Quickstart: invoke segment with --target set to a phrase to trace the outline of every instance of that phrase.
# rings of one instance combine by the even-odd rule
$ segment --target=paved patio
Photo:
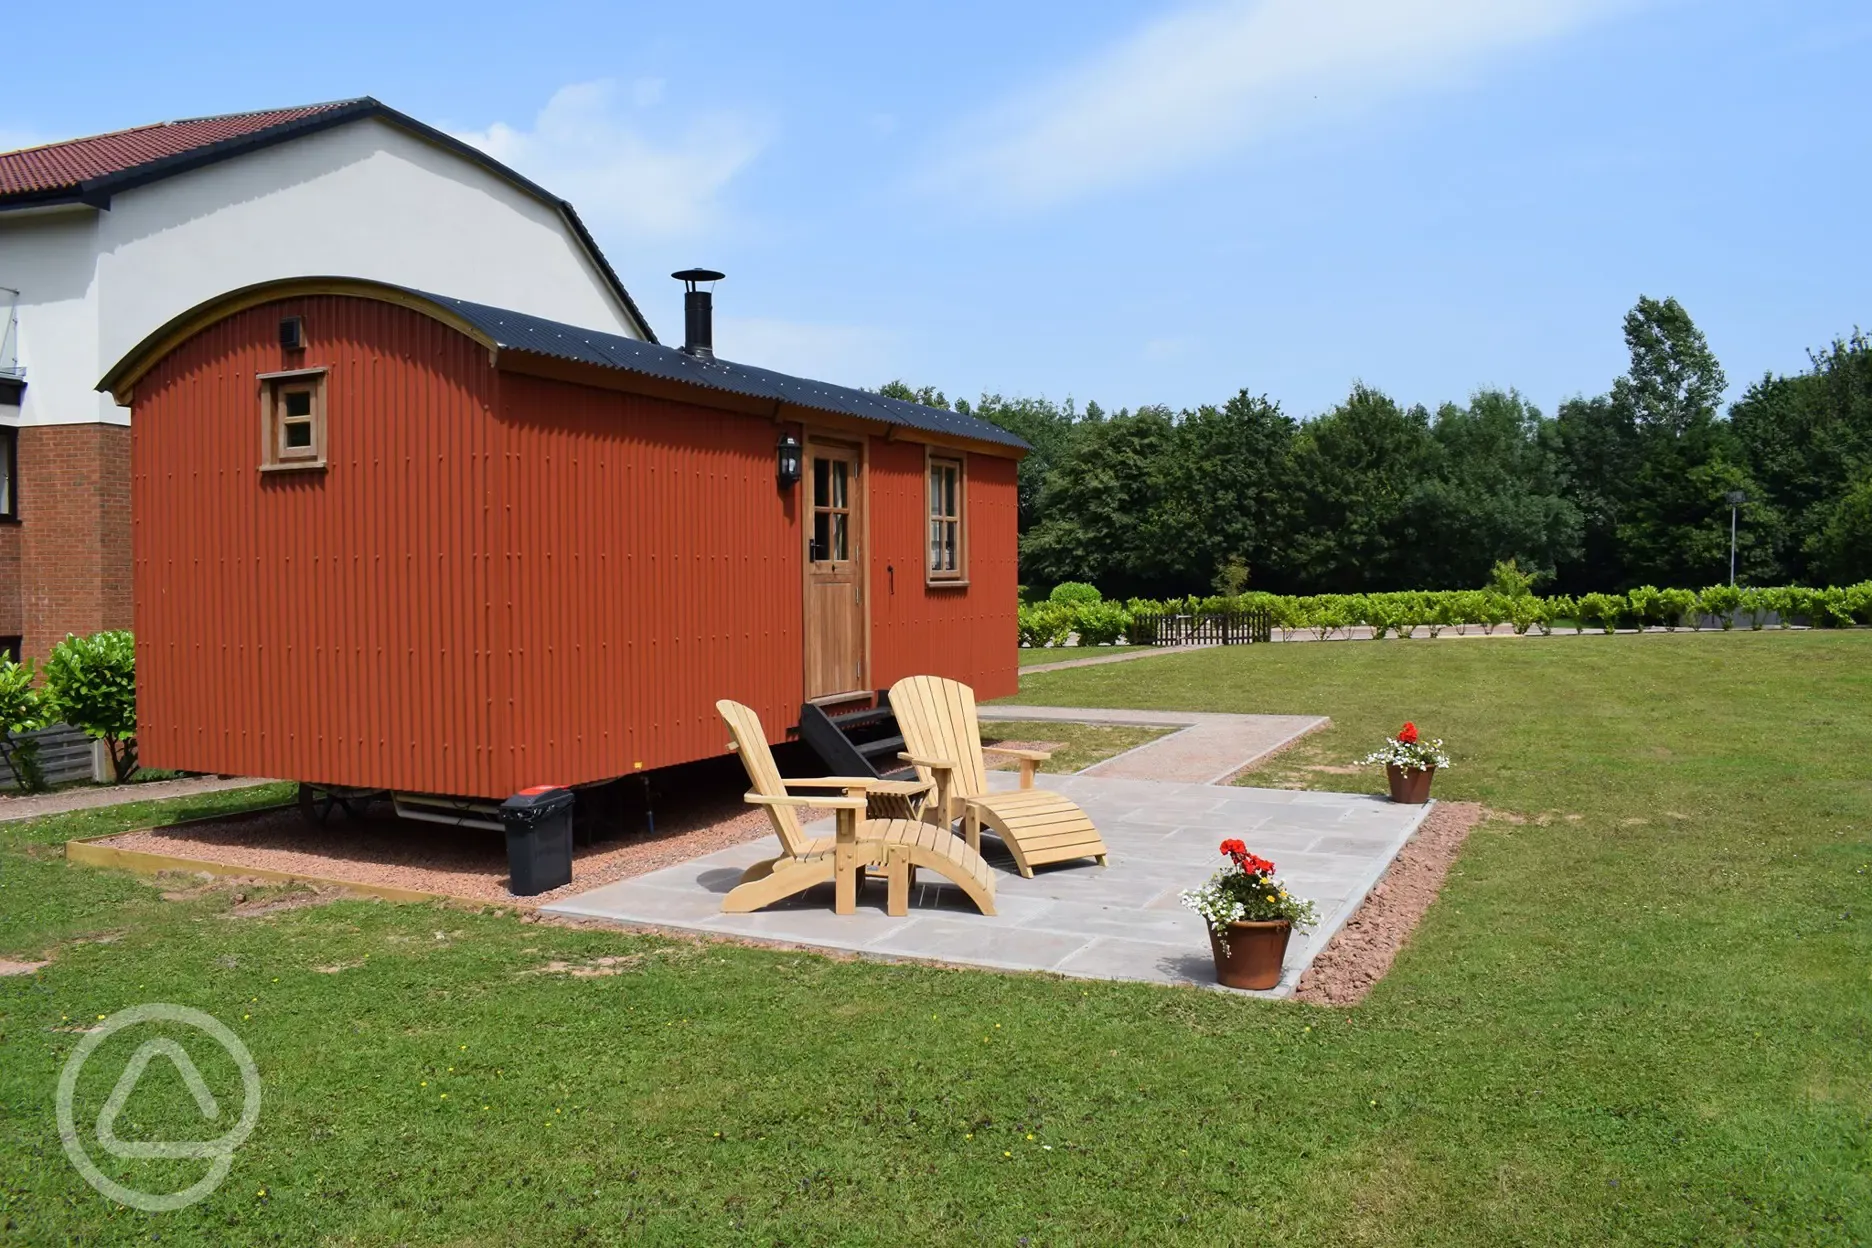
[[[1047,706],[1003,703],[979,707],[978,716],[983,722],[1069,722],[1095,724],[1166,727],[1175,729],[1161,738],[1094,764],[1078,775],[1221,785],[1257,762],[1331,723],[1327,717]]]
[[[1318,902],[1322,924],[1291,942],[1280,986],[1263,995],[1286,996],[1308,964],[1357,907],[1430,808],[1398,806],[1379,796],[1239,788],[1081,774],[1043,777],[1044,785],[1075,798],[1099,825],[1111,850],[1109,866],[1062,864],[1023,880],[997,842],[984,837],[984,852],[997,867],[997,916],[981,916],[950,886],[924,871],[903,919],[885,915],[883,882],[869,885],[854,916],[834,915],[830,885],[754,914],[726,915],[718,907],[744,867],[775,852],[771,836],[545,906],[552,913],[806,945],[892,958],[922,959],[1095,978],[1216,986],[1203,921],[1179,905],[1178,893],[1204,882],[1221,861],[1216,845],[1226,837],[1241,837],[1256,852],[1273,859],[1295,891]],[[1012,788],[1017,778],[997,772],[996,786]],[[828,820],[814,834],[832,831]]]

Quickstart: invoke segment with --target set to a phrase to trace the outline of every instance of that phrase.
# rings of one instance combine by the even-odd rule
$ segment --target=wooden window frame
[[[964,587],[968,586],[968,493],[967,452],[942,450],[927,444],[922,488],[926,586],[934,588]],[[938,515],[931,497],[931,477],[939,466],[954,468],[956,475],[956,509],[952,516],[948,514]],[[933,566],[933,556],[931,526],[939,522],[955,524],[956,530],[956,568],[939,570]]]
[[[836,453],[831,461],[849,463],[844,505],[821,504],[813,474],[813,455],[802,455],[805,481],[807,566],[831,566],[856,563],[853,551],[861,546],[857,527],[861,521],[861,510],[857,502],[858,480],[862,470],[862,455],[859,448],[840,443],[821,441],[814,444],[820,450],[848,454],[850,459],[840,459]],[[838,528],[835,517],[842,515],[844,519],[845,554],[843,558],[814,559],[817,519],[823,511],[828,517],[828,555]]]
[[[20,518],[19,500],[20,490],[17,449],[19,428],[11,425],[0,426],[0,471],[4,471],[7,488],[4,503],[0,505],[0,523],[17,523]]]
[[[328,369],[320,367],[262,374],[257,378],[261,388],[261,420],[262,452],[260,470],[266,472],[321,470],[326,469]],[[288,450],[284,445],[283,395],[305,390],[311,394],[310,412],[311,442],[309,447]]]

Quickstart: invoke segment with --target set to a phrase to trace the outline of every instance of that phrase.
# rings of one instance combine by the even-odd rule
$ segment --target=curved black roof
[[[574,361],[849,416],[1027,450],[1028,442],[982,418],[721,359],[703,359],[678,349],[422,291],[410,291],[454,313],[490,339],[500,349]]]

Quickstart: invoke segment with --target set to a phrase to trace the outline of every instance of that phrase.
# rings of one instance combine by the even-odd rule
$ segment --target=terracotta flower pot
[[[1386,764],[1392,802],[1406,804],[1424,804],[1429,800],[1431,787],[1436,768],[1432,767],[1421,769],[1406,770],[1394,764]]]
[[[1270,989],[1278,984],[1292,927],[1288,920],[1234,922],[1229,925],[1226,950],[1212,928],[1210,934],[1218,981],[1225,986],[1243,989]]]

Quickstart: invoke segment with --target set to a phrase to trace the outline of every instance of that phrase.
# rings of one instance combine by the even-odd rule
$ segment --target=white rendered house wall
[[[24,370],[27,385],[21,406],[0,406],[3,423],[87,423],[101,419],[108,410],[113,421],[128,418],[80,383],[99,355],[95,289],[97,212],[86,207],[0,215],[0,285],[18,289],[16,328],[17,364]]]
[[[589,253],[556,210],[481,167],[378,119],[365,119],[118,193],[107,211],[88,210],[40,218],[0,216],[0,285],[20,288],[19,353],[28,383],[18,421],[29,424],[126,422],[129,414],[93,388],[106,371],[151,331],[206,299],[253,283],[282,277],[324,275],[370,278],[632,337],[640,333]]]

